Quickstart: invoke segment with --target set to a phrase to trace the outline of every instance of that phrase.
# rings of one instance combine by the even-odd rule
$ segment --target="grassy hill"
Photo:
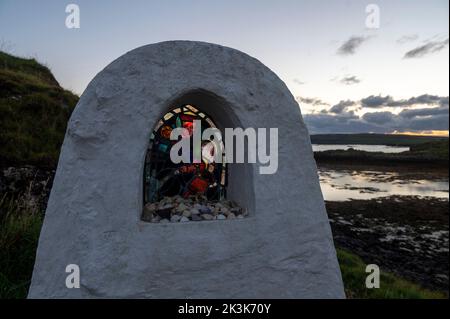
[[[449,140],[447,140],[428,142],[410,146],[410,153],[419,156],[432,156],[439,159],[447,159],[448,161],[449,155]]]
[[[340,145],[353,144],[376,145],[405,146],[410,146],[429,142],[448,141],[448,137],[419,136],[391,134],[381,134],[363,133],[361,134],[323,134],[311,135],[311,142],[314,144],[327,144]]]
[[[27,164],[55,167],[59,156],[59,152],[64,136],[68,119],[78,100],[78,96],[67,90],[62,89],[49,69],[35,60],[15,57],[0,51],[0,166]]]

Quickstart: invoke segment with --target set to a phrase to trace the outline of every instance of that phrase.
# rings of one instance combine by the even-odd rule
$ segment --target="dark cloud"
[[[371,96],[361,99],[361,105],[364,107],[372,108],[376,108],[385,106],[393,101],[392,97],[388,95],[384,97],[380,95],[376,96],[372,95]]]
[[[415,114],[409,114],[408,116],[392,114],[392,120],[384,125],[389,131],[395,130],[400,131],[411,131],[434,130],[449,130],[449,114],[447,108],[446,112],[436,112],[436,114],[432,111],[427,115],[425,116],[421,115],[428,112],[418,112]]]
[[[296,99],[298,103],[302,103],[310,105],[318,106],[323,105],[329,105],[329,104],[321,100],[322,99],[314,98],[303,97],[298,96]]]
[[[383,130],[372,124],[361,120],[358,116],[346,113],[336,115],[326,114],[304,114],[304,120],[309,129],[310,133],[350,133],[373,132],[383,132]]]
[[[372,123],[376,124],[381,125],[391,122],[394,120],[394,114],[390,112],[375,112],[371,113],[365,113],[362,117],[362,119],[368,123]]]
[[[370,39],[370,37],[358,36],[352,36],[347,40],[338,48],[337,53],[337,54],[342,55],[351,55],[355,54],[356,50],[357,49],[365,42],[369,39]]]
[[[397,43],[402,44],[404,44],[410,42],[416,41],[419,37],[417,34],[411,34],[409,35],[405,35],[397,39]]]
[[[423,117],[415,117],[411,119],[406,123],[410,125],[408,125],[408,129],[413,130],[449,130],[449,113],[445,114]]]
[[[349,100],[342,100],[337,104],[332,106],[328,112],[330,113],[339,114],[343,113],[348,107],[353,106],[357,103],[356,102]]]
[[[395,100],[390,96],[370,96],[357,102],[349,100],[340,102],[332,107],[330,110],[319,113],[304,115],[305,122],[311,133],[356,133],[367,132],[384,133],[396,131],[416,131],[449,130],[449,114],[448,97],[442,97],[425,94],[420,96],[404,100]],[[399,104],[409,107],[413,105],[421,104],[436,105],[435,107],[408,109],[402,110],[398,115],[388,111],[382,112],[369,112],[359,116],[352,111],[347,111],[348,106],[363,105],[363,100],[365,104],[373,107],[388,106],[392,104]]]
[[[418,58],[426,56],[426,55],[440,51],[446,47],[447,47],[449,43],[449,39],[447,38],[446,40],[440,41],[430,41],[405,53],[404,58]]]
[[[448,109],[449,105],[449,98],[448,96],[446,97],[441,97],[441,98],[439,102],[440,105],[443,106],[447,106]]]
[[[448,105],[448,96],[446,97],[437,96],[435,95],[424,94],[417,97],[413,97],[407,100],[406,105],[410,106],[411,105],[423,104],[434,105],[432,104]]]
[[[409,107],[420,104],[427,105],[448,105],[448,97],[445,97],[427,94],[424,94],[416,97],[412,97],[408,99],[396,100],[392,97],[388,95],[384,96],[379,95],[377,96],[372,95],[368,97],[361,99],[361,106],[369,108],[392,107]]]
[[[444,105],[446,106],[442,106],[431,108],[409,109],[402,110],[399,114],[399,116],[406,118],[423,117],[425,117],[437,115],[449,114],[449,105]]]
[[[396,115],[390,112],[365,113],[362,117],[344,115],[316,114],[305,114],[304,119],[306,124],[311,133],[315,134],[320,133],[361,133],[365,132],[386,133],[396,131],[420,131],[445,130],[449,130],[449,120],[448,113],[423,117],[417,117],[407,118]]]
[[[361,81],[360,79],[355,76],[344,76],[340,81],[340,83],[347,85],[351,85],[360,83]]]

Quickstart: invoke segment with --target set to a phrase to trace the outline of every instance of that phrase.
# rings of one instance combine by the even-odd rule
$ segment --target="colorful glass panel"
[[[184,105],[165,114],[155,127],[151,135],[149,146],[146,157],[144,175],[144,203],[158,201],[166,196],[180,195],[185,197],[193,195],[202,195],[211,200],[219,200],[225,198],[227,173],[224,161],[215,164],[215,153],[214,142],[202,142],[202,148],[198,150],[195,158],[202,159],[201,163],[193,163],[193,138],[194,120],[201,120],[201,133],[208,128],[216,128],[215,124],[204,112],[200,112],[197,108],[191,105]],[[182,138],[190,138],[191,152],[191,163],[173,163],[170,158],[170,149],[177,141],[170,141],[170,134],[173,128],[186,128],[189,134]],[[226,159],[223,153],[224,147],[222,141],[219,150],[222,154],[222,158]]]

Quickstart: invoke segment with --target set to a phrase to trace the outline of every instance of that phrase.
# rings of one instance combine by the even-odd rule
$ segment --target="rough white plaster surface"
[[[93,79],[81,97],[68,126],[40,238],[29,297],[34,298],[286,298],[344,298],[344,291],[309,138],[298,105],[286,86],[275,74],[257,60],[237,50],[213,44],[185,41],[171,41],[144,46],[127,53],[110,64]],[[150,133],[157,120],[177,103],[192,103],[211,115],[221,128],[229,126],[279,128],[279,169],[275,175],[260,175],[257,164],[232,164],[230,171],[229,196],[250,210],[249,218],[237,220],[152,224],[141,221],[143,165]],[[81,275],[81,288],[66,289],[67,264],[79,264]]]

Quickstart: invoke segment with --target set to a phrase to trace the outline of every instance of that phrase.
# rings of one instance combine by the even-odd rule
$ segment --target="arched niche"
[[[225,128],[233,128],[242,127],[240,120],[236,115],[232,105],[225,98],[207,90],[198,88],[181,92],[174,97],[168,100],[165,104],[164,110],[161,114],[160,118],[175,108],[185,105],[192,105],[204,112],[211,118],[224,137]],[[251,215],[254,211],[255,204],[252,166],[255,164],[241,163],[227,163],[227,186],[226,191],[228,200],[234,201]]]

